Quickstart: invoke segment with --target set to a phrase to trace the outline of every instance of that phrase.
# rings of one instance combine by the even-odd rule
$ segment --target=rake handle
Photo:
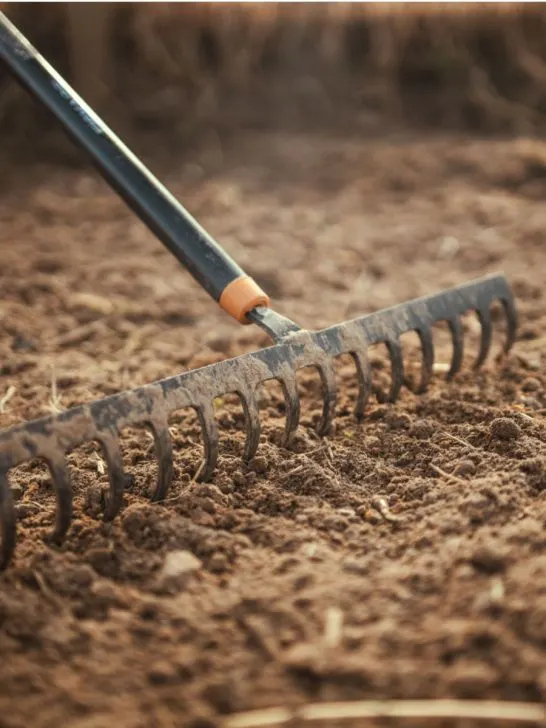
[[[0,58],[19,82],[49,109],[77,144],[89,154],[101,175],[148,227],[180,261],[199,284],[232,316],[241,323],[250,323],[246,315],[258,306],[270,306],[269,298],[262,290],[212,238],[56,71],[36,50],[16,27],[0,11]]]

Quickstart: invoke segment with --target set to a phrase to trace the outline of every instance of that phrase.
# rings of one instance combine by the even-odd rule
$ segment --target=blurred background
[[[397,3],[7,3],[3,8],[44,55],[51,60],[98,112],[125,134],[144,134],[157,129],[190,142],[210,127],[227,130],[240,125],[315,128],[363,129],[377,113],[402,120],[404,124],[469,129],[490,133],[511,132],[528,134],[542,131],[546,99],[546,7],[540,3]],[[13,134],[3,150],[24,154],[41,142],[54,124],[3,71],[0,75],[0,131]],[[47,143],[47,153],[58,153],[60,147]],[[16,137],[25,142],[17,148]]]

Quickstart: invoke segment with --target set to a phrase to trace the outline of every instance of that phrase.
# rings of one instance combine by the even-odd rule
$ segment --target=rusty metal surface
[[[172,446],[167,424],[169,414],[181,408],[192,407],[197,411],[203,432],[205,455],[198,479],[207,480],[213,475],[218,456],[218,434],[214,414],[214,398],[236,392],[242,400],[246,421],[245,461],[253,458],[259,445],[260,427],[256,390],[263,381],[277,379],[283,387],[287,408],[285,435],[287,443],[299,422],[299,401],[296,383],[296,370],[315,365],[321,376],[324,398],[323,413],[318,429],[320,435],[329,431],[335,413],[336,393],[333,358],[348,353],[354,359],[359,385],[355,414],[361,419],[372,388],[366,349],[371,345],[382,342],[387,345],[392,365],[391,389],[382,399],[394,402],[404,382],[404,373],[400,335],[410,331],[418,332],[422,349],[422,379],[416,391],[424,392],[431,376],[434,359],[432,325],[442,321],[449,323],[453,342],[453,356],[448,377],[454,376],[462,364],[463,342],[460,315],[476,310],[482,327],[481,343],[476,366],[481,365],[488,355],[492,330],[490,305],[499,300],[503,305],[507,320],[506,352],[516,339],[517,317],[512,295],[504,275],[495,275],[314,332],[301,330],[288,333],[274,346],[169,378],[8,429],[0,433],[0,569],[8,565],[15,547],[16,520],[8,473],[11,468],[34,458],[44,458],[50,470],[57,500],[57,518],[52,540],[59,543],[67,532],[72,518],[72,493],[66,453],[92,439],[100,442],[109,473],[109,493],[104,514],[105,519],[113,519],[121,508],[126,480],[118,439],[120,432],[128,426],[148,426],[153,433],[159,464],[158,480],[152,499],[161,501],[167,493],[172,479]]]

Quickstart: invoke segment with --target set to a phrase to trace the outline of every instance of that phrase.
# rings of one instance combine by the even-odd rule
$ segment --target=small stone
[[[496,549],[491,545],[481,545],[473,553],[470,560],[476,570],[482,572],[489,574],[495,574],[503,572],[505,570],[507,558],[506,554],[501,551]]]
[[[202,564],[200,560],[190,551],[183,550],[179,550],[168,553],[159,575],[159,582],[164,583],[179,579],[188,576],[201,568]]]
[[[493,420],[490,425],[490,430],[492,437],[506,441],[518,439],[521,434],[521,428],[513,420],[506,417],[501,417]]]
[[[528,377],[523,381],[521,389],[526,392],[531,392],[540,390],[542,385],[540,381],[535,377]]]
[[[267,459],[263,456],[258,456],[251,461],[250,466],[256,473],[262,474],[267,472],[268,467],[268,463]]]
[[[457,476],[470,476],[476,474],[476,466],[474,462],[470,460],[461,460],[454,468],[453,474]]]

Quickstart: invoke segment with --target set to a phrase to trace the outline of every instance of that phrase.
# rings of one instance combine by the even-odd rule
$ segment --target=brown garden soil
[[[476,317],[465,320],[466,368],[449,384],[443,376],[450,358],[449,338],[436,331],[436,373],[428,393],[418,397],[405,388],[395,405],[370,401],[363,424],[351,415],[357,389],[351,363],[339,361],[339,400],[335,431],[323,442],[313,433],[320,406],[319,380],[312,371],[301,375],[302,424],[290,450],[282,448],[283,403],[279,388],[267,387],[261,395],[262,441],[256,459],[246,467],[241,459],[244,438],[241,406],[229,396],[216,402],[222,436],[220,464],[211,484],[195,483],[201,448],[198,423],[187,413],[174,413],[170,428],[176,451],[176,473],[167,503],[149,503],[156,473],[152,439],[144,430],[124,433],[122,444],[130,480],[121,514],[110,524],[100,519],[107,478],[99,449],[91,442],[71,454],[76,514],[66,542],[60,548],[44,542],[54,519],[54,495],[42,463],[25,464],[11,474],[18,515],[18,544],[13,564],[0,578],[0,725],[4,728],[222,726],[227,714],[250,709],[369,698],[469,698],[538,701],[546,700],[546,402],[543,348],[546,332],[544,274],[546,263],[546,147],[536,140],[484,140],[371,129],[362,138],[255,130],[226,140],[214,135],[192,152],[171,153],[170,165],[151,164],[190,210],[269,291],[278,311],[315,329],[503,269],[516,293],[521,319],[517,345],[502,363],[490,358],[480,374],[470,370],[480,332]],[[4,180],[1,198],[0,423],[2,427],[268,345],[261,331],[231,322],[97,177],[85,167],[45,165],[23,168]],[[381,350],[371,352],[375,380],[384,387],[389,377],[388,359]],[[410,373],[419,366],[410,336],[404,345]],[[168,579],[163,566],[177,562],[185,573]]]

